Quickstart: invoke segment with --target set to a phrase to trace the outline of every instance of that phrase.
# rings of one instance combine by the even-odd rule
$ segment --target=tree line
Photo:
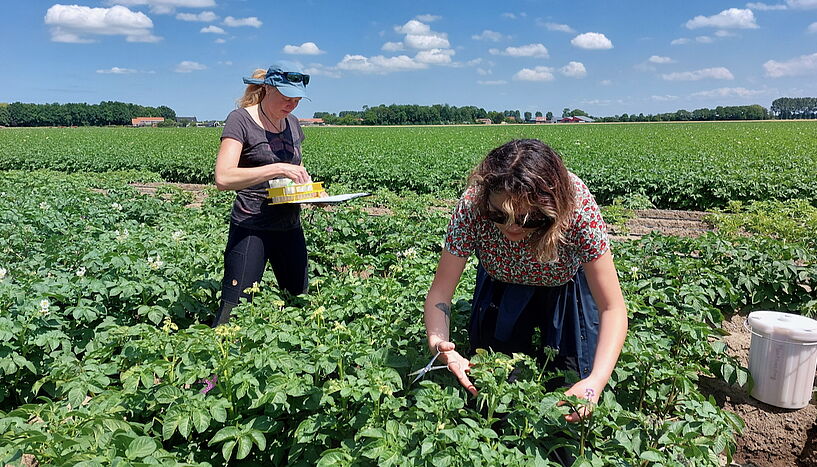
[[[787,98],[779,98],[772,102],[771,111],[778,119],[812,119],[817,118],[817,98],[808,97],[798,98]]]
[[[355,125],[402,125],[421,124],[434,125],[457,124],[473,124],[480,120],[487,119],[496,124],[504,122],[513,123],[528,121],[532,120],[532,112],[526,112],[523,119],[520,110],[487,111],[483,108],[472,106],[457,107],[446,104],[435,104],[430,106],[393,104],[388,106],[382,104],[375,107],[364,106],[360,111],[349,110],[336,113],[324,112],[315,112],[312,118],[321,118],[326,124]],[[543,112],[537,111],[536,116],[541,117]],[[577,109],[580,115],[588,115]],[[552,116],[552,112],[548,112],[548,119]]]
[[[104,101],[99,104],[75,103],[60,104],[0,103],[0,126],[86,126],[129,125],[133,117],[164,117],[169,124],[175,124],[176,112],[168,106],[152,107],[114,101]],[[321,118],[329,124],[357,125],[398,125],[421,124],[435,125],[454,124],[471,124],[483,119],[488,119],[493,123],[531,122],[544,115],[541,111],[525,112],[523,117],[519,110],[487,111],[483,108],[472,106],[457,107],[446,104],[437,104],[429,106],[392,104],[373,107],[364,106],[360,111],[344,111],[337,113],[315,112],[314,118]],[[587,116],[602,122],[696,121],[782,119],[817,119],[817,98],[793,98],[783,97],[773,101],[770,110],[760,105],[736,106],[719,106],[713,109],[703,108],[690,111],[682,109],[675,112],[652,114],[625,114],[603,117],[592,117],[580,109],[562,109],[562,118],[572,116]],[[553,121],[554,113],[546,112],[546,120]]]
[[[131,125],[131,118],[142,117],[162,117],[166,119],[176,121],[176,112],[168,106],[151,107],[128,103],[112,101],[104,101],[99,104],[76,103],[58,104],[60,103],[42,104],[24,103],[16,102],[9,104],[0,104],[0,126],[30,127],[35,126],[94,126],[117,125]]]
[[[322,118],[326,123],[337,124],[394,125],[417,124],[452,124],[473,123],[478,119],[490,118],[500,123],[505,117],[501,112],[488,112],[484,109],[474,106],[457,107],[446,104],[437,104],[429,106],[413,105],[401,105],[393,104],[388,106],[384,105],[373,107],[363,106],[361,111],[342,111],[337,114],[326,112],[316,112],[313,118]]]
[[[314,118],[321,118],[328,124],[357,125],[460,124],[470,124],[482,119],[490,119],[492,123],[534,122],[536,117],[543,117],[542,111],[524,112],[524,119],[519,110],[490,111],[472,106],[458,107],[445,104],[436,104],[431,106],[391,104],[372,107],[365,106],[359,111],[342,111],[337,114],[328,112],[314,112]],[[683,109],[673,112],[654,114],[625,114],[602,117],[593,117],[583,110],[564,108],[560,117],[585,116],[601,122],[639,122],[684,121],[751,120],[810,118],[817,118],[817,98],[780,98],[773,102],[770,110],[760,105],[732,106],[718,106],[714,108],[701,108],[690,111]],[[554,122],[554,114],[547,111],[545,119]]]
[[[596,121],[607,122],[647,122],[670,121],[706,121],[729,120],[763,120],[772,118],[772,113],[761,105],[750,105],[748,106],[719,106],[714,109],[704,108],[689,111],[682,109],[675,112],[643,115],[643,113],[637,114],[626,114],[597,118]]]

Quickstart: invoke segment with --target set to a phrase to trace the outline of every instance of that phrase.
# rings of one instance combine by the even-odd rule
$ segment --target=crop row
[[[231,325],[214,330],[205,325],[215,308],[230,195],[213,192],[200,209],[183,208],[183,197],[142,197],[123,183],[146,174],[111,174],[104,177],[70,176],[53,172],[8,172],[0,175],[0,269],[0,463],[33,454],[41,464],[110,465],[113,461],[221,464],[235,458],[276,465],[548,465],[548,451],[561,444],[591,465],[691,462],[696,465],[718,465],[718,454],[731,452],[742,424],[696,388],[700,377],[714,377],[745,384],[748,375],[716,340],[722,311],[763,306],[779,308],[814,306],[815,254],[795,244],[767,239],[708,236],[691,240],[654,236],[616,247],[617,263],[631,316],[631,331],[613,379],[592,419],[580,425],[566,425],[556,404],[560,394],[546,392],[541,383],[551,377],[527,359],[488,353],[476,356],[474,376],[481,394],[473,399],[445,372],[412,386],[406,374],[426,363],[421,304],[434,270],[448,213],[425,209],[426,199],[380,192],[380,198],[392,200],[393,216],[371,216],[353,207],[305,213],[313,280],[309,294],[285,302],[272,285],[262,283],[252,304],[243,305]],[[469,269],[457,293],[455,342],[462,346],[475,270]],[[519,379],[510,383],[506,375],[514,366],[522,369]]]
[[[561,152],[570,168],[586,181],[603,204],[623,195],[644,194],[658,207],[705,209],[739,201],[801,198],[817,205],[817,143],[815,122],[761,122],[757,123],[715,123],[603,125],[508,125],[485,127],[307,128],[304,149],[307,168],[318,179],[364,190],[387,189],[399,192],[431,193],[452,198],[461,192],[470,168],[491,149],[513,138],[540,138]],[[221,129],[169,129],[79,128],[75,129],[9,129],[0,131],[0,169],[49,169],[69,172],[123,170],[145,170],[155,172],[169,182],[212,182],[214,161]]]

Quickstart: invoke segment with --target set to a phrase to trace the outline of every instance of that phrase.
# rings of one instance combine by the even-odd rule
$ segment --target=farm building
[[[591,118],[582,116],[575,116],[571,117],[566,117],[558,120],[559,123],[591,123],[595,121]]]
[[[476,123],[483,124],[492,124],[492,120],[488,118],[477,118],[476,121]]]
[[[131,120],[132,126],[137,127],[150,126],[154,126],[165,121],[164,117],[138,117]]]
[[[321,118],[301,118],[300,120],[299,118],[299,123],[303,126],[307,126],[324,125],[325,123],[323,119]]]

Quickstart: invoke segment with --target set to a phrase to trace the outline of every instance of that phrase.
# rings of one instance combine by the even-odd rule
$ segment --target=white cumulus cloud
[[[793,9],[817,9],[817,0],[786,0],[786,4]]]
[[[542,24],[547,30],[552,31],[562,32],[569,33],[575,33],[575,30],[566,24],[562,24],[549,22],[546,22]]]
[[[312,64],[304,68],[304,72],[310,75],[321,76],[325,76],[331,78],[339,78],[343,75],[332,67],[326,67],[320,64]]]
[[[231,16],[227,16],[224,20],[223,24],[229,27],[240,27],[245,26],[259,28],[264,24],[256,17],[239,18],[235,18]]]
[[[541,42],[536,44],[532,44],[516,47],[508,47],[502,50],[498,49],[489,49],[489,53],[496,55],[503,55],[515,57],[529,57],[548,58],[549,54],[547,49]]]
[[[176,67],[174,71],[178,73],[189,73],[193,71],[197,71],[206,69],[207,67],[204,65],[194,61],[181,61]]]
[[[443,33],[433,33],[429,34],[407,34],[404,39],[404,44],[410,48],[419,49],[449,48],[450,44],[445,34]]]
[[[771,5],[761,2],[751,2],[746,4],[746,8],[754,10],[763,11],[782,10],[786,10],[787,6],[784,4],[777,4]]]
[[[817,22],[814,22],[808,26],[807,31],[809,33],[817,33]]]
[[[710,17],[700,15],[688,21],[685,25],[688,29],[694,29],[708,27],[723,29],[754,29],[759,27],[755,21],[754,13],[749,9],[730,8]]]
[[[417,70],[427,68],[428,64],[417,62],[412,58],[405,55],[401,55],[396,57],[386,57],[382,56],[366,57],[362,55],[347,55],[337,64],[336,68],[342,70],[364,72],[362,73],[384,74],[392,72]]]
[[[648,61],[651,63],[659,64],[663,64],[674,63],[674,60],[669,57],[653,55],[649,57]]]
[[[681,45],[689,43],[691,41],[687,38],[678,38],[671,41],[671,45]]]
[[[96,70],[96,73],[101,74],[128,74],[137,73],[137,70],[128,68],[113,67],[109,69],[102,69]]]
[[[724,67],[712,67],[714,68],[709,68],[692,71],[662,74],[662,79],[670,81],[696,81],[704,79],[710,79],[731,80],[735,78],[728,69]]]
[[[505,36],[501,33],[486,29],[482,31],[482,33],[475,35],[471,35],[472,39],[477,40],[484,40],[488,41],[497,42],[501,41]]]
[[[447,49],[451,47],[446,33],[436,32],[431,29],[428,25],[413,18],[403,25],[394,27],[394,31],[405,35],[403,43],[406,47],[422,50],[435,49]]]
[[[581,78],[585,77],[587,73],[585,66],[580,62],[572,61],[558,70],[565,76],[576,78]]]
[[[176,19],[184,21],[193,22],[211,22],[216,20],[219,18],[214,12],[210,11],[205,11],[197,14],[189,13],[179,13],[176,15]]]
[[[385,51],[389,51],[393,52],[397,51],[401,51],[405,50],[405,48],[402,42],[385,42],[381,48],[381,50]]]
[[[416,54],[415,59],[417,62],[431,64],[448,64],[452,62],[451,58],[455,53],[455,51],[451,49],[431,49],[429,50],[424,50],[420,51]]]
[[[691,95],[697,97],[749,97],[766,93],[766,91],[760,90],[752,90],[741,87],[730,88],[724,87],[711,90],[696,92]]]
[[[440,20],[442,17],[438,15],[428,14],[424,14],[422,15],[418,15],[415,17],[418,21],[429,23],[427,22],[432,22]]]
[[[589,32],[578,35],[571,40],[571,44],[582,49],[595,50],[613,49],[613,44],[603,33]]]
[[[169,14],[174,12],[176,8],[207,8],[216,6],[215,0],[111,0],[107,3],[112,4],[131,6],[140,6],[144,5],[149,6],[151,12],[158,14]]]
[[[507,81],[503,80],[486,80],[488,81],[482,80],[478,80],[476,84],[492,86],[497,85],[502,85],[507,84]]]
[[[762,64],[767,76],[774,78],[790,76],[813,75],[817,75],[817,53],[809,55],[805,55],[783,62],[779,62],[774,60],[770,60]]]
[[[672,95],[653,95],[652,94],[651,99],[655,101],[664,102],[676,100],[680,97]]]
[[[426,34],[431,32],[431,28],[426,24],[420,21],[413,19],[401,26],[395,26],[394,29],[397,32],[401,34]]]
[[[300,55],[317,55],[325,53],[324,51],[320,50],[318,46],[313,42],[305,42],[299,46],[293,45],[284,45],[283,52],[287,54]]]
[[[554,80],[553,69],[549,67],[539,66],[532,69],[530,68],[524,68],[522,69],[514,75],[513,79],[521,81],[536,81],[541,82]]]
[[[76,43],[89,43],[94,41],[90,36],[101,35],[113,36],[118,35],[124,36],[128,42],[156,42],[162,39],[152,34],[153,22],[149,17],[140,12],[134,12],[123,6],[114,6],[110,8],[93,8],[84,6],[55,4],[47,10],[44,20],[46,25],[50,26],[51,40],[55,42]]]
[[[707,36],[698,36],[694,39],[698,42],[701,43],[711,43],[714,41],[711,37]]]
[[[225,30],[219,27],[214,25],[210,25],[205,27],[200,30],[200,33],[225,34],[226,34]]]

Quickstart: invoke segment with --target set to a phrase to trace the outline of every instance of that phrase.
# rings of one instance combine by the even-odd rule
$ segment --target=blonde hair
[[[558,247],[566,242],[565,235],[571,224],[575,207],[575,190],[569,174],[560,157],[553,149],[539,140],[531,139],[523,139],[511,141],[491,151],[483,161],[475,168],[470,178],[470,185],[476,187],[475,204],[480,214],[487,217],[489,209],[488,199],[491,193],[502,193],[508,196],[500,208],[508,215],[507,227],[514,222],[514,208],[533,208],[553,221],[546,227],[534,230],[530,237],[538,261],[545,262],[558,260]]]
[[[237,100],[238,107],[244,108],[259,104],[265,96],[266,92],[264,85],[248,84],[242,97]],[[256,69],[251,76],[254,79],[258,79],[263,80],[266,76],[266,70],[262,69]]]

